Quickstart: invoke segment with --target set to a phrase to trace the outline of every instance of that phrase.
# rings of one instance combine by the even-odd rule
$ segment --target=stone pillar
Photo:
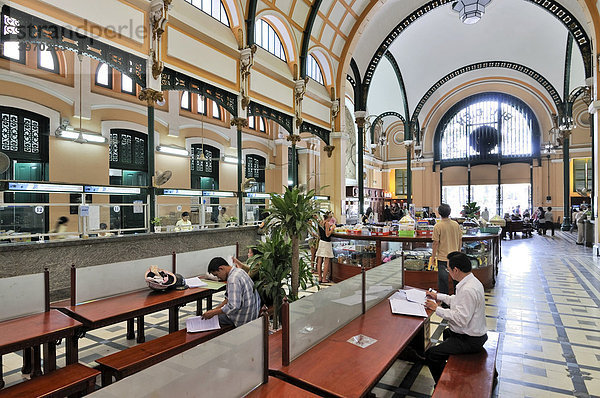
[[[237,185],[238,207],[238,225],[244,225],[243,198],[242,186],[243,182],[242,147],[242,128],[247,126],[248,122],[247,118],[234,118],[231,122],[232,126],[236,126],[237,130],[237,160],[238,158],[237,167]]]

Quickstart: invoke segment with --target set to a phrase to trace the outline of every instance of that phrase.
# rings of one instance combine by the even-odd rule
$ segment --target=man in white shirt
[[[445,294],[433,292],[427,292],[427,296],[434,299],[426,301],[426,307],[448,322],[448,326],[443,333],[443,342],[425,351],[425,360],[436,383],[441,375],[449,355],[472,353],[480,351],[487,339],[487,331],[485,315],[485,299],[483,285],[471,272],[471,261],[464,253],[458,252],[448,253],[449,273],[453,280],[457,281],[456,294],[451,296]],[[433,300],[438,300],[447,305],[451,308],[444,309]]]

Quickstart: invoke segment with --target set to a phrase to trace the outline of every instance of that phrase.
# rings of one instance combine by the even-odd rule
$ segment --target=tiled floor
[[[536,235],[532,238],[503,241],[503,256],[496,286],[486,293],[487,328],[501,332],[497,364],[500,376],[494,397],[600,397],[600,260],[594,257],[591,249],[574,245],[574,235],[558,232],[555,237]],[[427,368],[404,361],[397,361],[373,391],[378,397],[429,397],[433,389],[433,381]],[[135,341],[125,339],[125,323],[87,333],[80,341],[80,361],[94,367],[97,358],[133,345]],[[145,317],[147,340],[166,334],[168,330],[168,316],[166,311]],[[3,369],[7,385],[19,382],[23,377],[20,372],[21,360],[20,352],[4,356]],[[434,315],[431,331],[433,340],[437,341],[444,327]],[[195,305],[189,305],[181,309],[181,326],[185,321],[185,316],[195,313]],[[58,366],[64,366],[64,344],[58,348]],[[214,302],[221,302],[218,296]]]

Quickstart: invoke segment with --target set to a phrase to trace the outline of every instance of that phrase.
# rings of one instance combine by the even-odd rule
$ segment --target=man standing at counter
[[[443,342],[428,349],[425,353],[425,360],[436,383],[436,385],[442,373],[449,355],[473,353],[478,352],[483,346],[487,339],[487,331],[485,313],[485,299],[483,285],[471,272],[471,261],[465,253],[453,252],[448,255],[450,276],[457,282],[455,295],[450,296],[432,291],[426,293],[428,297],[449,305],[449,309],[441,308],[435,301],[427,300],[426,307],[431,310],[435,311],[436,315],[448,321],[448,327],[443,332]]]
[[[437,261],[438,279],[438,290],[440,293],[449,294],[449,284],[448,279],[449,275],[447,267],[448,259],[448,253],[461,251],[462,241],[462,232],[457,222],[450,219],[451,207],[447,204],[441,204],[438,208],[438,212],[442,218],[435,225],[433,231],[433,240],[432,255],[433,261]]]

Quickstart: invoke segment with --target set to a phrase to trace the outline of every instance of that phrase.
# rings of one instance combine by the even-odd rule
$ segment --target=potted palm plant
[[[301,238],[311,232],[316,233],[317,229],[317,222],[320,212],[319,207],[314,198],[315,191],[311,190],[304,194],[298,187],[291,188],[287,187],[283,195],[271,194],[271,205],[266,211],[270,214],[264,221],[267,229],[272,232],[278,232],[290,239],[292,248],[291,259],[291,282],[290,299],[294,300],[298,297],[300,262],[300,254],[299,243]]]
[[[290,281],[292,266],[292,244],[290,239],[286,237],[278,231],[274,231],[265,242],[262,242],[252,247],[256,254],[248,259],[248,264],[251,268],[251,273],[256,271],[258,276],[258,280],[255,284],[256,289],[263,300],[263,304],[269,305],[273,303],[273,326],[276,330],[279,325],[281,305],[284,297],[288,297],[287,292],[291,291]],[[301,256],[299,263],[299,284],[305,290],[312,281],[312,275],[307,260],[306,256]]]

